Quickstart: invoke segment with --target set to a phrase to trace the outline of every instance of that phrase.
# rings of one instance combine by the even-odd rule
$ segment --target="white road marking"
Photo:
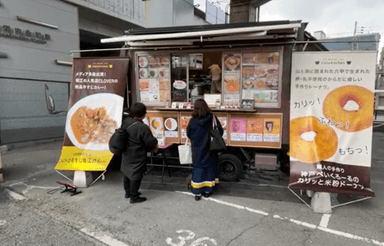
[[[27,198],[21,195],[6,188],[6,190],[11,197],[17,200],[24,200]]]
[[[327,228],[328,226],[329,221],[331,216],[331,214],[323,214],[322,218],[319,225],[320,227]]]
[[[126,244],[111,237],[100,233],[96,233],[91,231],[87,228],[82,228],[80,231],[102,242],[110,246],[130,246]]]
[[[327,217],[323,216],[319,226],[305,222],[304,222],[286,217],[282,217],[278,215],[273,215],[273,218],[282,220],[290,222],[295,224],[313,229],[317,229],[326,232],[336,235],[356,240],[363,241],[367,243],[370,243],[381,246],[384,246],[384,242],[382,242],[372,239],[362,237],[348,233],[327,228],[330,215]],[[244,209],[248,211],[257,213],[261,215],[267,216],[270,214],[269,213],[262,211],[253,209],[239,205],[219,200],[218,199],[206,198],[203,197],[203,199],[212,201],[221,204],[239,209]],[[194,196],[194,194],[187,192],[175,191],[178,193],[186,194],[187,195]]]

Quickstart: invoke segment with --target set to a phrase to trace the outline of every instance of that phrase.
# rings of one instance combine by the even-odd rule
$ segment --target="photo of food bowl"
[[[262,89],[266,87],[266,78],[264,77],[260,77],[262,78],[256,78],[254,81],[254,87],[258,89]]]
[[[140,67],[147,67],[148,63],[148,59],[145,57],[139,57],[138,62]]]
[[[120,96],[110,93],[98,93],[83,98],[74,104],[69,110],[67,116],[66,129],[66,133],[73,145],[80,149],[97,150],[109,150],[108,143],[110,138],[118,127],[118,122],[121,122],[122,116],[120,112],[117,108],[122,107],[124,99]]]
[[[169,58],[167,57],[161,57],[160,60],[161,64],[165,66],[169,64]]]
[[[234,56],[229,56],[231,57],[226,58],[224,63],[225,63],[226,68],[231,71],[236,70],[239,65],[241,60],[240,57]]]
[[[251,89],[253,86],[254,80],[252,79],[245,79],[247,80],[243,80],[243,88],[246,89]]]
[[[140,68],[139,71],[139,77],[143,79],[147,79],[149,77],[149,73],[147,68]]]
[[[158,68],[152,68],[154,67],[150,68],[149,69],[149,74],[150,78],[158,78],[159,74],[159,72]]]
[[[163,129],[163,123],[161,119],[156,117],[154,119],[153,117],[150,121],[150,128],[151,128],[155,131],[162,131]]]
[[[157,57],[148,57],[148,61],[149,65],[159,65],[159,62]]]
[[[173,118],[167,118],[164,123],[165,127],[168,131],[175,131],[177,128],[177,121]]]
[[[166,68],[163,67],[159,69],[159,77],[162,78],[169,78],[169,70],[170,69]]]
[[[149,90],[149,81],[147,80],[140,80],[139,83],[139,87],[141,91],[145,91]]]

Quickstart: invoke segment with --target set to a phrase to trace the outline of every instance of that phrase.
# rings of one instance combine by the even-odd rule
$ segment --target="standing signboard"
[[[350,194],[357,193],[365,195],[375,195],[370,188],[370,175],[372,144],[372,129],[374,102],[374,90],[376,62],[376,52],[303,52],[301,53],[293,53],[292,61],[290,130],[290,187],[325,192]]]
[[[124,97],[128,68],[129,59],[98,59],[74,58],[72,72],[71,91],[69,103],[69,109],[66,121],[66,128],[61,155],[58,163],[54,169],[59,170],[88,171],[104,171],[107,167],[113,155],[109,150],[108,143],[111,136],[120,125],[122,121],[122,116]]]

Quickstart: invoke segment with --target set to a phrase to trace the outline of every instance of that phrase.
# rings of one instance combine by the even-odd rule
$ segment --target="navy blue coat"
[[[210,112],[203,118],[192,118],[189,123],[187,127],[187,135],[190,140],[191,138],[192,147],[193,167],[203,168],[208,167],[212,165],[216,165],[217,159],[217,153],[210,151],[210,133],[209,133],[212,128],[213,121],[213,116]],[[216,123],[222,136],[223,134],[223,129],[219,121],[218,121],[216,117]]]

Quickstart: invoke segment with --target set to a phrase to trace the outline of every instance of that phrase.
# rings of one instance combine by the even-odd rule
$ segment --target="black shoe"
[[[210,193],[206,192],[205,194],[204,192],[204,197],[206,198],[210,197],[212,193]]]
[[[140,197],[138,196],[135,198],[131,198],[130,201],[131,204],[144,202],[144,201],[148,200],[144,197]]]
[[[130,195],[126,193],[125,196],[125,198],[130,198]],[[138,194],[139,197],[141,194],[141,192],[136,193]]]
[[[195,197],[195,201],[199,201],[201,199],[201,195],[196,195]]]

